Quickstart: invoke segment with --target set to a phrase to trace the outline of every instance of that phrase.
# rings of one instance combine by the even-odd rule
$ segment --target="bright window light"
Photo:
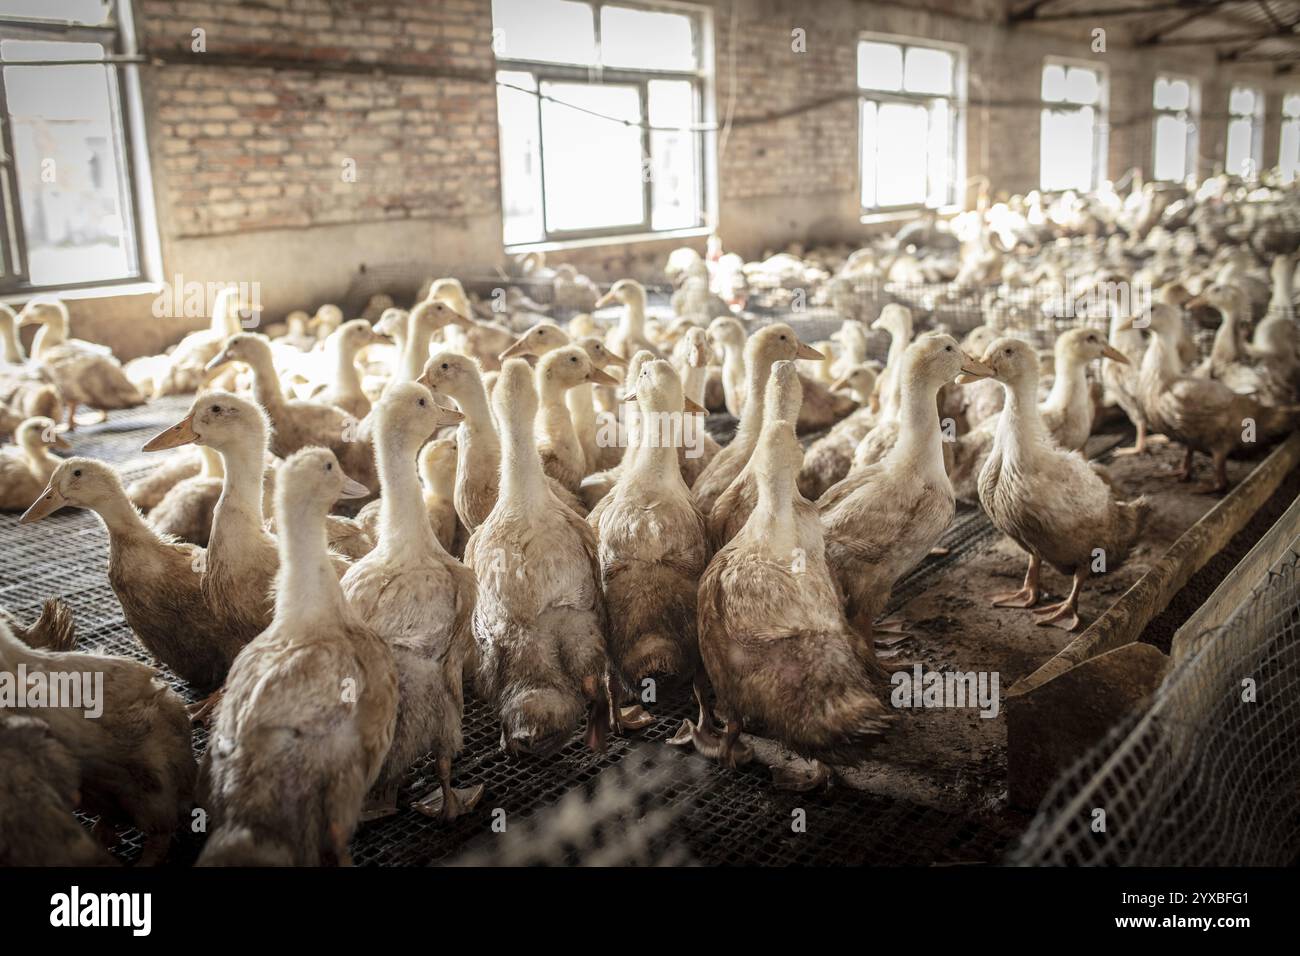
[[[501,154],[501,182],[504,241],[509,246],[586,237],[696,228],[706,221],[703,90],[707,77],[699,67],[707,61],[707,16],[680,3],[664,9],[595,0],[493,0]]]
[[[1293,93],[1285,95],[1282,105],[1282,120],[1280,134],[1280,144],[1279,167],[1284,181],[1288,183],[1293,182],[1300,173],[1300,94]]]
[[[1093,189],[1104,175],[1104,86],[1101,72],[1091,68],[1047,62],[1042,73],[1042,97],[1046,105],[1040,115],[1040,186],[1047,191],[1073,190],[1082,191]]]
[[[104,0],[3,0],[0,4],[0,15],[19,18],[64,21],[85,25],[97,26],[104,23],[111,8]]]
[[[1237,86],[1231,89],[1229,97],[1229,115],[1225,167],[1227,172],[1251,179],[1258,177],[1262,148],[1263,94],[1257,89]]]
[[[860,106],[861,202],[864,210],[947,206],[955,202],[959,160],[957,133],[960,111],[958,98],[959,57],[956,51],[902,41],[865,40],[859,43],[858,78],[863,93]]]
[[[1196,90],[1193,82],[1187,79],[1159,76],[1155,82],[1153,92],[1155,115],[1153,134],[1153,163],[1155,180],[1182,181],[1194,170],[1197,137],[1196,128]]]

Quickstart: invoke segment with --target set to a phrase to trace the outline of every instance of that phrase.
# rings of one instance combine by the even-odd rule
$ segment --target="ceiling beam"
[[[1061,21],[1147,15],[1164,11],[1188,9],[1188,0],[1162,0],[1164,1],[1144,5],[1138,4],[1103,6],[1085,9],[1073,9],[1055,13],[1051,12],[1041,13],[1027,11],[1024,16],[1017,17],[1013,16],[1012,22],[1031,20],[1035,22],[1052,22]]]
[[[1154,45],[1164,37],[1180,29],[1184,26],[1218,10],[1225,5],[1225,0],[1213,0],[1204,5],[1185,14],[1177,19],[1166,24],[1138,39],[1135,45],[1140,46],[1147,46]]]
[[[1300,40],[1300,36],[1291,30],[1279,33],[1253,34],[1238,34],[1214,37],[1170,38],[1161,41],[1154,46],[1161,47],[1219,46],[1234,44],[1242,44],[1253,45],[1257,43],[1270,40],[1293,41]]]
[[[1032,0],[1034,1],[1019,9],[1011,11],[1008,17],[1009,22],[1013,24],[1020,21],[1034,18],[1038,9],[1053,0]]]

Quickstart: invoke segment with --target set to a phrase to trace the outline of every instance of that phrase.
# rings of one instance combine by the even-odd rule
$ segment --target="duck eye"
[[[425,397],[418,400],[419,407],[426,407],[427,403]]]
[[[953,346],[949,345],[945,347],[945,351],[950,352],[954,351]]]
[[[332,471],[333,469],[333,463],[327,463],[326,470],[328,471]]]
[[[570,356],[570,362],[572,363],[576,363],[577,361],[577,357],[575,356]]]
[[[215,414],[221,414],[221,407],[218,405],[214,405],[210,407],[210,411]]]
[[[73,476],[78,478],[82,476],[82,469],[77,469],[73,471]]]
[[[1004,349],[1004,354],[1008,355],[1008,356],[1012,355],[1012,349],[1008,348]]]
[[[449,364],[445,362],[441,364],[441,369],[445,370],[449,369]]]

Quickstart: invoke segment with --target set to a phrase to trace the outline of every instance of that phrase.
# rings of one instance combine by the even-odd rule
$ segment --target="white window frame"
[[[712,8],[700,4],[661,0],[579,0],[592,7],[594,35],[598,52],[600,47],[601,7],[614,7],[689,15],[694,21],[696,65],[695,71],[596,67],[498,56],[493,67],[496,74],[511,72],[531,74],[537,91],[546,82],[634,86],[639,89],[643,122],[641,151],[643,164],[651,158],[648,87],[651,80],[684,80],[692,83],[695,94],[695,124],[701,128],[697,135],[697,163],[701,217],[695,225],[655,230],[653,226],[653,177],[643,176],[643,221],[621,226],[568,230],[551,230],[546,223],[545,157],[538,111],[538,155],[540,162],[542,235],[530,240],[505,244],[506,250],[521,250],[533,247],[585,243],[591,240],[656,238],[710,230],[716,221],[717,187],[716,136],[706,129],[714,122],[714,40]],[[504,188],[505,164],[499,167]]]
[[[158,270],[158,241],[151,194],[147,186],[150,180],[138,70],[134,12],[131,0],[115,0],[103,25],[88,25],[53,19],[0,13],[0,37],[8,39],[102,43],[109,69],[111,103],[117,130],[119,188],[126,204],[121,213],[126,229],[130,267],[124,276],[79,280],[58,284],[32,284],[29,278],[28,253],[17,172],[9,158],[14,155],[4,85],[0,78],[0,190],[4,212],[0,219],[0,295],[17,299],[37,293],[64,293],[84,289],[125,286],[142,282]],[[40,68],[42,61],[22,60],[10,65]]]
[[[1096,60],[1051,56],[1043,58],[1039,74],[1040,126],[1040,188],[1047,191],[1042,182],[1042,110],[1072,111],[1084,109],[1087,104],[1058,103],[1041,99],[1042,72],[1049,66],[1060,66],[1066,69],[1073,68],[1085,69],[1098,74],[1099,84],[1098,102],[1093,106],[1098,116],[1094,127],[1091,183],[1087,189],[1096,190],[1108,177],[1109,123],[1109,105],[1110,79],[1107,65]],[[1056,193],[1062,190],[1049,190]]]
[[[1227,113],[1228,117],[1224,135],[1224,171],[1231,175],[1240,175],[1246,179],[1257,179],[1261,171],[1263,156],[1264,117],[1266,116],[1266,95],[1262,87],[1241,83],[1230,85],[1228,93]],[[1247,116],[1251,118],[1251,145],[1248,160],[1253,168],[1248,175],[1241,171],[1228,168],[1229,131],[1233,122]],[[1232,112],[1231,106],[1233,94],[1239,90],[1249,90],[1255,94],[1255,106],[1252,114]]]
[[[863,219],[930,209],[944,213],[961,211],[965,205],[967,74],[967,48],[961,44],[896,34],[864,32],[858,35],[858,43],[854,49],[854,82],[858,92],[857,114],[858,130],[857,195]],[[881,205],[866,206],[861,204],[866,168],[862,116],[866,102],[882,103],[903,102],[925,105],[936,99],[946,100],[949,106],[951,147],[949,161],[952,167],[949,195],[943,203],[936,205],[927,202],[887,206]],[[874,90],[857,86],[858,57],[862,42],[882,43],[896,45],[905,50],[910,47],[940,50],[954,55],[954,89],[951,95],[942,95]]]
[[[1152,152],[1152,180],[1156,179],[1156,171],[1157,123],[1162,116],[1182,117],[1189,124],[1185,146],[1184,176],[1176,181],[1180,182],[1197,173],[1197,164],[1201,100],[1200,82],[1191,75],[1164,72],[1160,72],[1152,82],[1152,90],[1153,116],[1151,130]],[[1154,105],[1155,87],[1160,80],[1186,82],[1189,88],[1189,104],[1187,110],[1175,110]]]

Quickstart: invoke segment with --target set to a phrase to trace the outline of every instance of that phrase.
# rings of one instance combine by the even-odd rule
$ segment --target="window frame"
[[[875,32],[859,32],[854,50],[854,87],[857,93],[858,154],[857,171],[857,197],[862,218],[886,217],[913,212],[935,211],[941,213],[956,212],[965,208],[966,129],[968,50],[963,44],[925,38]],[[950,118],[949,131],[951,146],[949,157],[953,170],[947,202],[932,206],[929,202],[868,206],[861,204],[865,172],[864,130],[862,119],[865,104],[907,103],[926,107],[937,98],[948,101]],[[905,68],[907,48],[936,49],[954,56],[953,92],[949,95],[886,91],[860,87],[857,75],[861,45],[866,42],[889,44],[900,47]]]
[[[1153,114],[1151,128],[1152,165],[1151,176],[1153,181],[1168,182],[1181,182],[1198,173],[1197,164],[1200,127],[1201,92],[1199,79],[1191,75],[1167,72],[1158,72],[1152,82],[1152,106]],[[1189,124],[1184,151],[1184,176],[1176,180],[1157,179],[1156,171],[1157,123],[1163,116],[1183,117]],[[1186,110],[1176,110],[1166,107],[1154,106],[1155,86],[1162,79],[1166,81],[1186,82],[1189,87],[1189,102]]]
[[[533,239],[503,244],[507,251],[594,240],[646,237],[651,239],[711,228],[716,200],[716,166],[712,131],[706,128],[713,119],[713,35],[712,9],[700,4],[661,0],[579,0],[592,8],[594,40],[598,57],[601,51],[601,8],[612,7],[686,15],[693,20],[692,35],[696,65],[694,71],[594,66],[498,56],[494,57],[494,78],[502,73],[530,73],[537,92],[537,152],[539,164],[541,235]],[[565,83],[596,86],[628,86],[637,88],[641,121],[642,219],[638,223],[567,230],[550,230],[547,220],[545,151],[541,93],[545,83]],[[695,225],[656,229],[653,225],[654,177],[643,174],[647,162],[653,164],[651,124],[649,118],[649,84],[655,80],[686,81],[692,85],[696,144],[695,155],[701,214]],[[504,197],[505,165],[499,156],[499,177]],[[502,234],[504,240],[506,216],[502,199]]]
[[[136,284],[144,280],[151,257],[146,244],[141,187],[146,162],[137,162],[136,147],[142,140],[142,117],[132,98],[137,95],[132,77],[128,76],[135,53],[134,15],[130,0],[115,0],[104,22],[94,25],[54,19],[0,14],[0,38],[54,42],[87,42],[100,44],[104,49],[110,104],[119,141],[114,144],[117,152],[119,189],[124,195],[123,218],[132,268],[125,275],[52,284],[33,284],[30,280],[28,251],[3,71],[5,65],[40,67],[43,61],[0,62],[0,187],[4,203],[0,224],[0,296],[30,295]]]
[[[1247,83],[1233,83],[1228,87],[1227,120],[1224,130],[1224,154],[1223,159],[1224,171],[1230,175],[1239,175],[1248,180],[1258,180],[1263,170],[1263,151],[1267,104],[1267,98],[1264,88]],[[1228,169],[1228,153],[1230,146],[1230,132],[1233,121],[1247,116],[1251,119],[1251,141],[1248,159],[1253,164],[1253,172],[1249,177]],[[1231,105],[1234,93],[1239,90],[1250,91],[1255,95],[1255,104],[1253,112],[1249,114],[1233,112]]]
[[[1096,60],[1055,56],[1050,55],[1043,58],[1039,74],[1039,141],[1040,156],[1039,191],[1046,193],[1060,193],[1076,187],[1048,189],[1043,182],[1042,111],[1052,109],[1060,111],[1079,111],[1091,105],[1098,113],[1094,126],[1091,182],[1084,191],[1096,190],[1107,180],[1109,168],[1109,105],[1110,83],[1109,69],[1106,64]],[[1063,67],[1067,72],[1070,68],[1083,69],[1097,74],[1099,82],[1099,96],[1096,104],[1081,104],[1068,101],[1050,101],[1042,98],[1042,75],[1046,68],[1053,65]]]
[[[1300,178],[1300,148],[1298,148],[1295,166],[1288,179],[1284,164],[1285,158],[1282,153],[1285,143],[1285,135],[1288,124],[1296,128],[1297,134],[1300,134],[1300,112],[1295,116],[1288,116],[1285,111],[1287,100],[1293,97],[1300,98],[1300,88],[1279,93],[1279,152],[1277,165],[1284,178],[1283,181],[1289,184]]]

